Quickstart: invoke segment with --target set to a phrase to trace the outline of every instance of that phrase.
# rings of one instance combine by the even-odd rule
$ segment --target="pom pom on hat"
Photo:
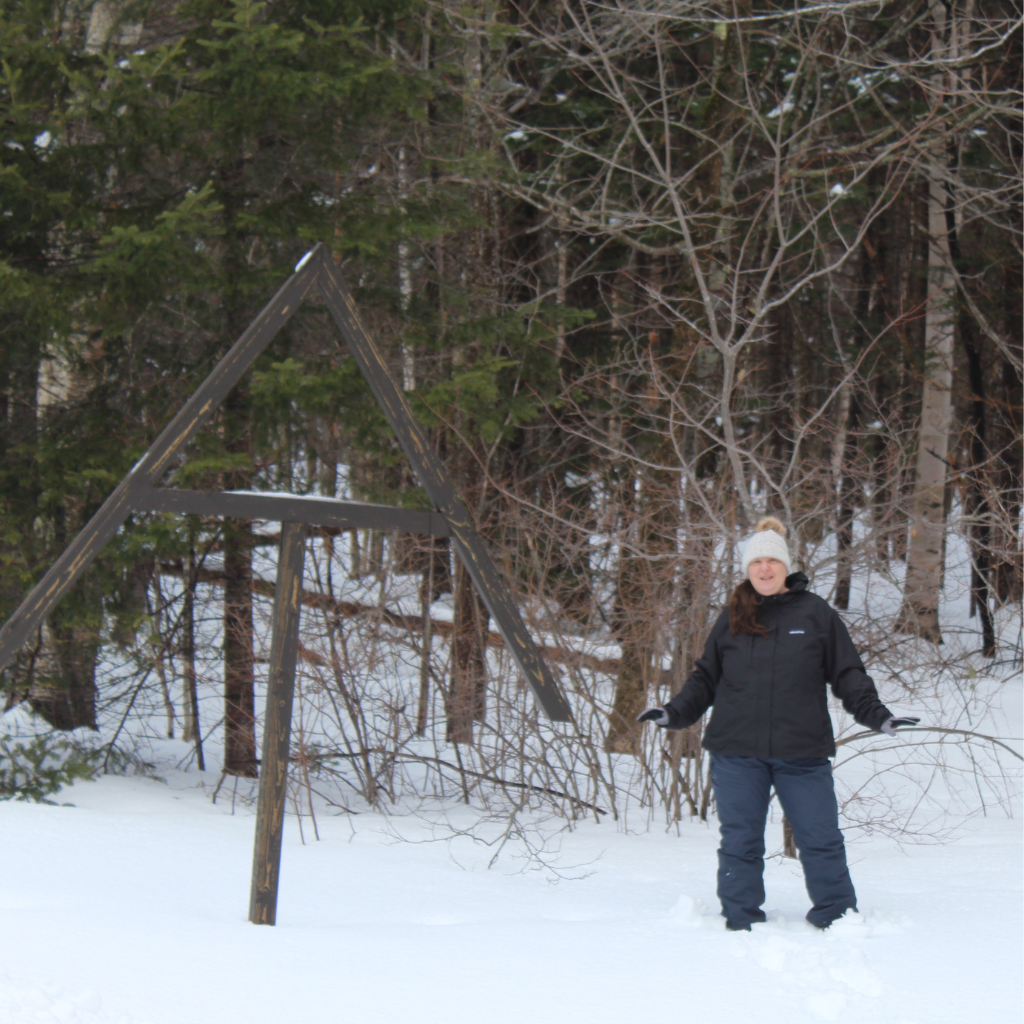
[[[761,532],[771,530],[779,534],[781,537],[786,538],[788,531],[782,522],[776,518],[768,516],[759,520],[755,528],[755,532]]]
[[[772,517],[765,517],[758,522],[755,531],[745,544],[742,559],[742,572],[746,574],[752,561],[761,558],[775,558],[784,564],[788,576],[792,571],[792,561],[785,538],[787,529],[779,520]]]

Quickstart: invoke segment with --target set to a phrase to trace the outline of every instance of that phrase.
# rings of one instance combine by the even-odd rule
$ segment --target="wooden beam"
[[[571,709],[528,633],[507,585],[496,568],[466,509],[456,494],[445,468],[430,445],[407,400],[394,381],[383,355],[361,322],[352,299],[332,258],[326,250],[321,250],[315,258],[319,268],[318,283],[326,304],[378,402],[388,419],[422,486],[448,523],[453,547],[467,569],[506,644],[510,654],[547,716],[554,721],[571,721]]]
[[[132,507],[138,511],[185,513],[282,522],[296,522],[342,529],[374,529],[386,531],[394,530],[443,537],[450,535],[446,520],[438,513],[371,503],[349,501],[325,497],[242,491],[209,492],[170,488],[153,488],[136,493]]]
[[[279,881],[293,699],[298,648],[303,566],[306,529],[304,523],[284,522],[282,529],[272,621],[272,635],[259,781],[249,919],[254,924],[275,924]]]
[[[136,496],[159,482],[175,457],[213,413],[219,404],[298,307],[317,276],[319,263],[314,255],[291,276],[215,367],[206,379],[34,588],[0,630],[0,672],[4,669],[16,652],[35,631],[122,524],[134,507]]]

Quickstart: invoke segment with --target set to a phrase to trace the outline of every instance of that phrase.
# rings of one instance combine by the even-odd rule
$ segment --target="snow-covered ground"
[[[853,842],[849,851],[862,914],[821,934],[802,921],[808,903],[796,862],[770,859],[767,870],[769,921],[745,935],[725,932],[714,897],[715,828],[694,822],[673,833],[627,834],[612,824],[587,822],[566,833],[553,820],[531,819],[488,868],[497,848],[469,809],[384,818],[374,813],[318,818],[319,843],[306,820],[304,846],[294,817],[287,822],[277,927],[246,923],[254,818],[251,808],[223,793],[211,803],[213,776],[172,773],[164,780],[110,776],[74,785],[60,796],[73,807],[3,802],[0,900],[3,916],[0,1021],[150,1024],[429,1024],[687,1019],[768,1024],[838,1021],[848,1024],[999,1024],[1020,1021],[1022,1006],[1022,850],[1020,821],[1002,814],[972,819],[951,843],[901,847],[882,837]]]
[[[220,773],[196,771],[184,743],[159,739],[161,706],[128,686],[104,742],[129,708],[141,717],[125,731],[157,778],[111,775],[69,787],[54,798],[65,806],[0,801],[0,1024],[480,1024],[680,1020],[732,1024],[976,1024],[1018,1024],[1024,1011],[1020,767],[1012,752],[948,736],[915,749],[873,738],[841,747],[835,766],[861,914],[820,933],[803,922],[808,903],[798,863],[775,856],[766,867],[768,922],[747,934],[726,933],[715,899],[717,825],[693,820],[667,832],[635,799],[619,820],[583,821],[566,831],[562,820],[532,812],[510,822],[454,801],[424,803],[404,794],[393,814],[340,814],[321,804],[315,820],[287,816],[277,927],[247,923],[254,803],[229,780],[211,800]],[[1019,754],[1022,731],[1019,614],[1003,619],[999,668],[974,653],[978,638],[960,573],[948,572],[944,623],[950,623],[940,673],[907,639],[878,642],[872,672],[897,711],[1006,740]],[[851,622],[872,610],[864,636],[898,609],[898,580],[856,579]],[[216,673],[206,686],[205,724],[221,713]],[[22,708],[0,723],[0,733],[33,730]],[[217,729],[210,724],[207,763],[218,763]],[[768,853],[781,849],[781,824],[769,825]],[[631,758],[620,768],[628,789]]]

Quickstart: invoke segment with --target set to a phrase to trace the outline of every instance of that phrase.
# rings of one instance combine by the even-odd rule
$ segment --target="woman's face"
[[[784,563],[777,559],[771,558],[759,558],[753,560],[748,567],[748,576],[757,593],[763,596],[771,596],[785,592],[786,569]]]

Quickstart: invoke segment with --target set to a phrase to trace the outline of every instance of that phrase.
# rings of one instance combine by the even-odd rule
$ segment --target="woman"
[[[714,708],[702,742],[711,755],[711,774],[720,826],[718,892],[727,929],[749,931],[752,923],[767,920],[763,911],[764,829],[773,785],[793,831],[812,904],[806,920],[824,929],[848,910],[856,910],[856,897],[848,870],[829,760],[837,752],[827,705],[827,683],[856,721],[871,729],[892,734],[898,726],[917,724],[918,718],[896,718],[881,702],[839,615],[821,598],[807,591],[808,577],[794,572],[783,525],[774,518],[762,519],[744,549],[742,564],[747,579],[738,586],[714,627],[702,655],[681,691],[667,705],[646,710],[638,718],[666,728],[684,729],[699,721],[709,706]]]

